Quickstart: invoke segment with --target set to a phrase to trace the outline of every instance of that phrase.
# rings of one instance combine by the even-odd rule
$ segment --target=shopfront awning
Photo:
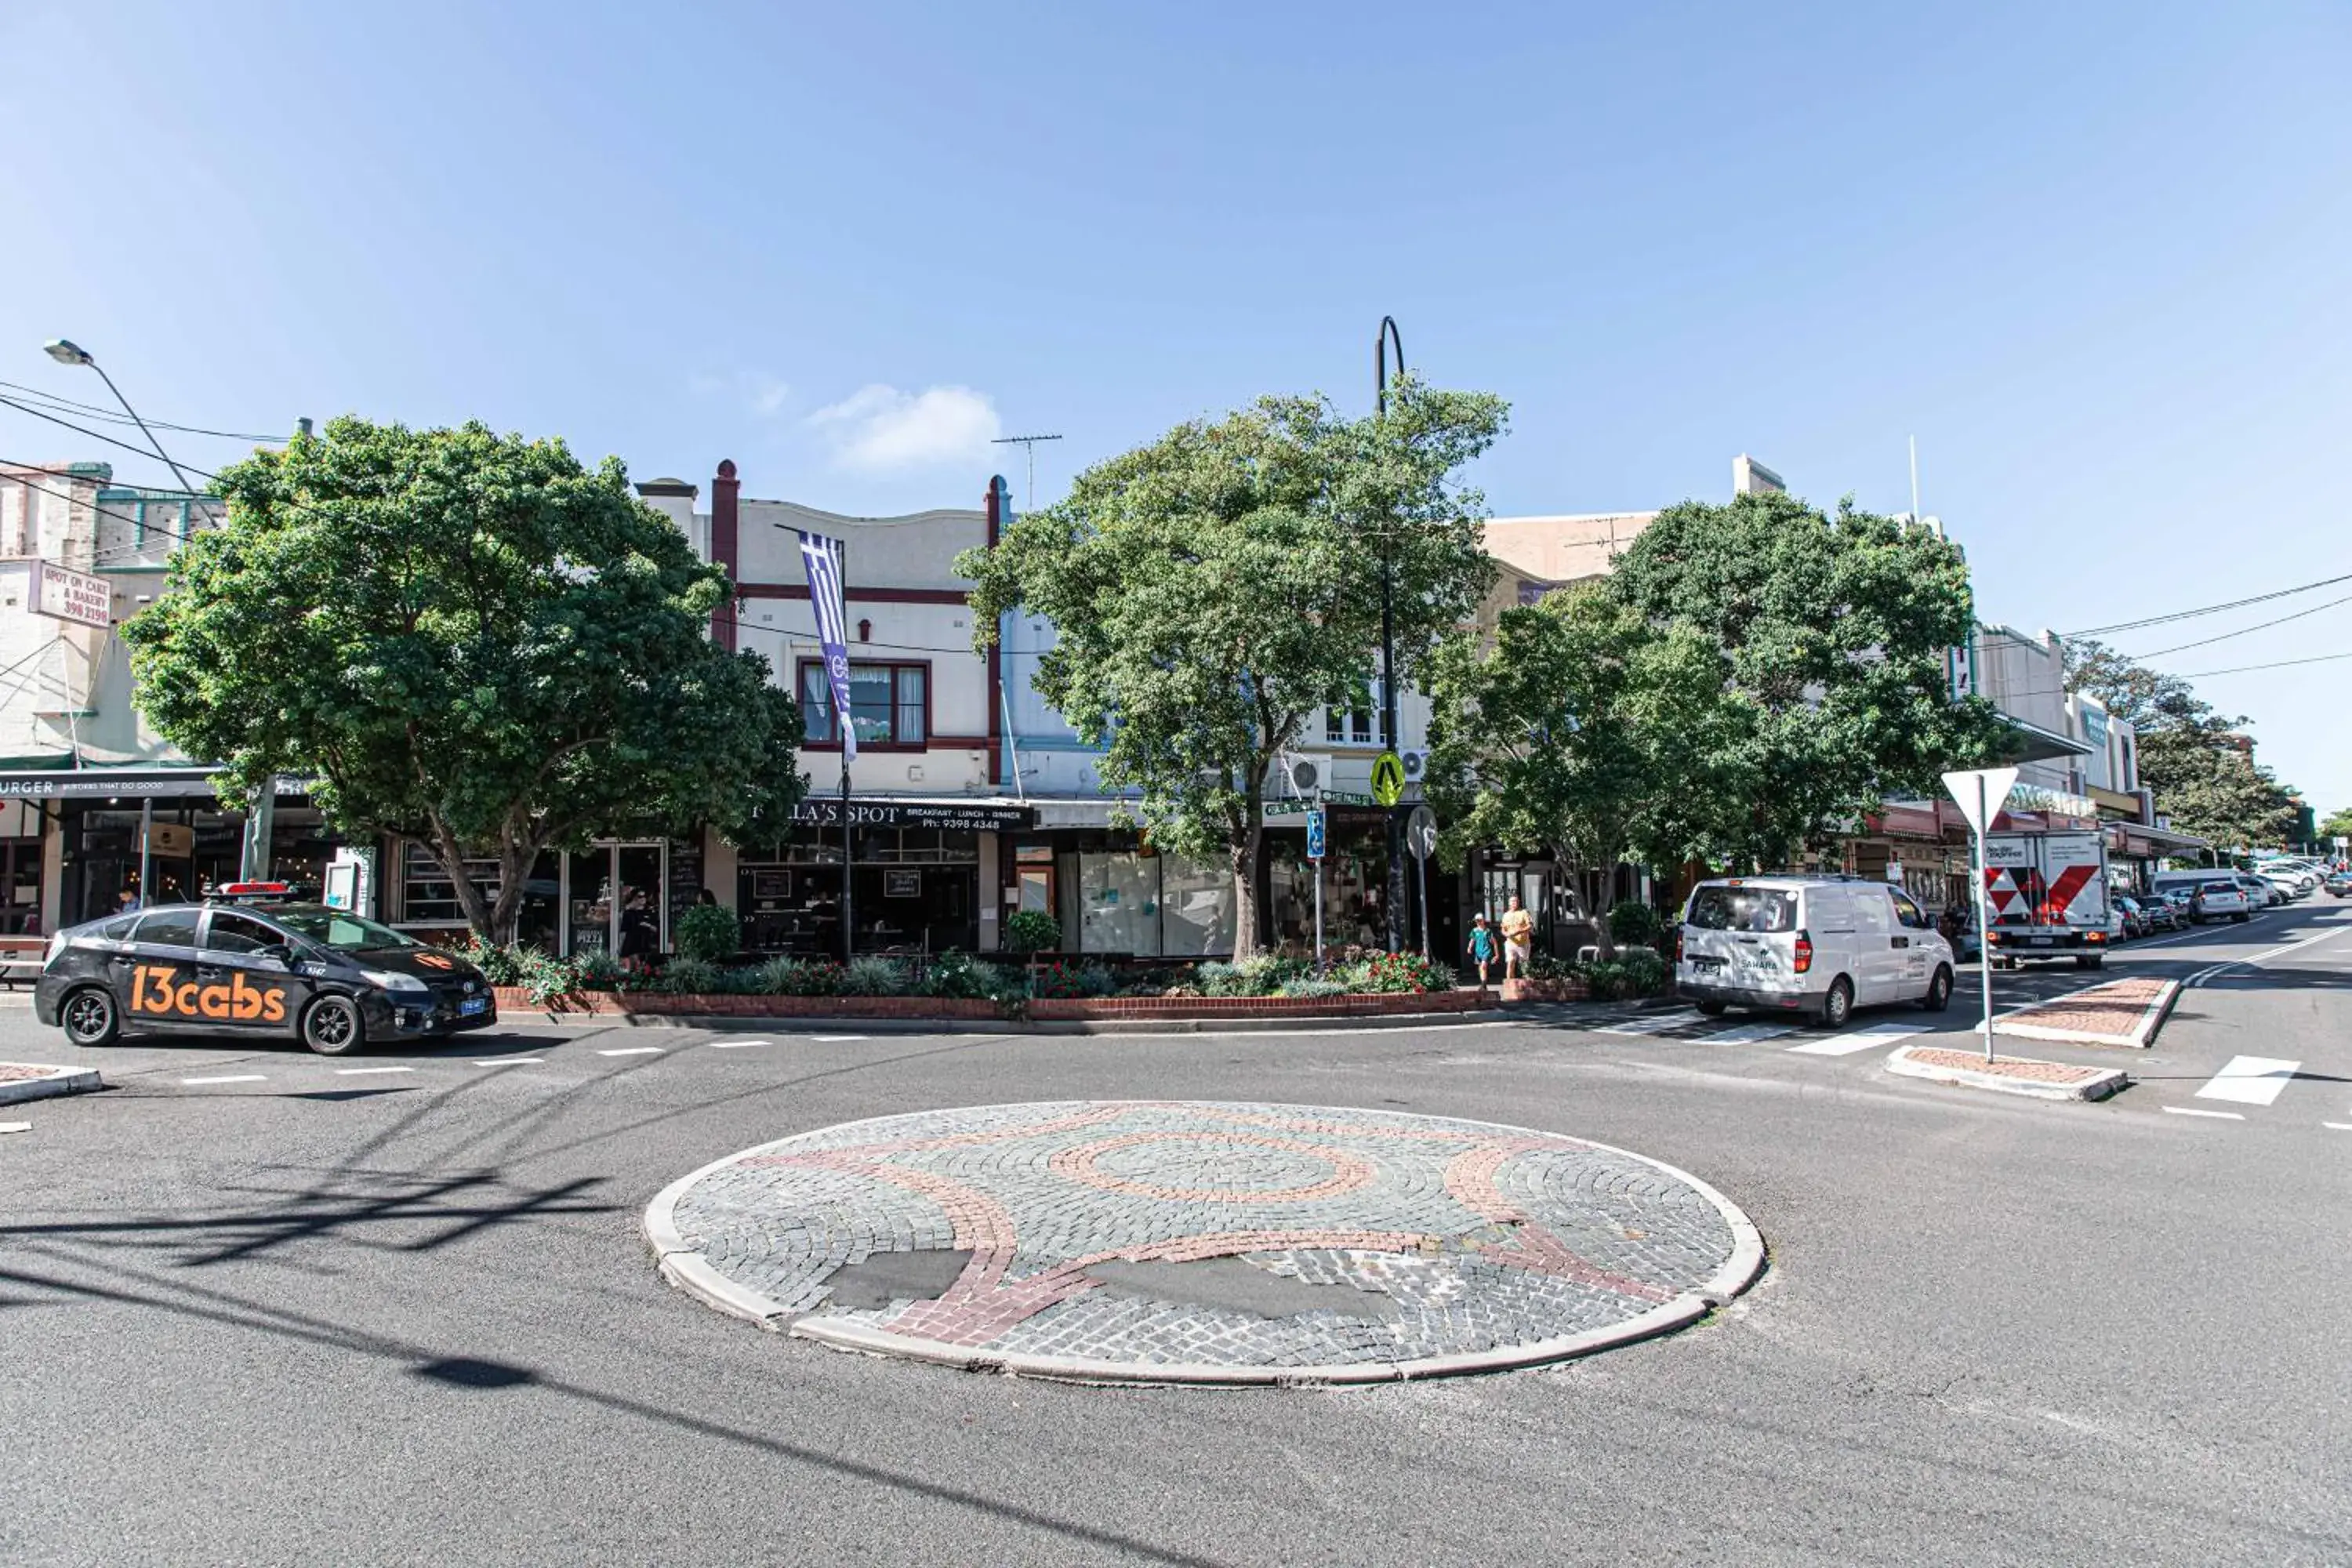
[[[2110,852],[2140,858],[2155,858],[2198,853],[2210,847],[2210,841],[2198,837],[2166,828],[2135,823],[2110,823],[2108,826]]]
[[[104,765],[76,767],[42,766],[32,770],[19,764],[0,768],[0,799],[214,798],[209,766]],[[281,796],[303,795],[309,788],[308,781],[280,777],[276,791]]]
[[[1995,760],[1998,766],[2090,755],[2094,749],[2086,743],[2038,726],[2002,711],[1996,715],[2008,732]]]

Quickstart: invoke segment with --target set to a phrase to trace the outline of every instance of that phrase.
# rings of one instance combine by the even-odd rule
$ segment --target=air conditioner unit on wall
[[[1424,781],[1427,770],[1428,754],[1424,750],[1408,749],[1401,752],[1400,755],[1404,781],[1408,785],[1418,784]]]
[[[1295,755],[1286,758],[1283,775],[1291,792],[1298,796],[1314,797],[1332,786],[1332,761],[1328,755],[1307,756]]]

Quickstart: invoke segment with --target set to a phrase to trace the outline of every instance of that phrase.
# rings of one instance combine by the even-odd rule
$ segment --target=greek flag
[[[845,764],[856,756],[856,739],[853,723],[848,661],[845,647],[845,593],[842,576],[843,541],[795,530],[803,556],[835,710],[836,729],[843,743]]]

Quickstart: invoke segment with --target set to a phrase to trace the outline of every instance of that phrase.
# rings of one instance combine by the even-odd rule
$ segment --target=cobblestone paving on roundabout
[[[958,1109],[878,1119],[808,1132],[729,1156],[677,1182],[648,1207],[646,1228],[667,1279],[718,1308],[836,1346],[975,1367],[1105,1381],[1254,1382],[1369,1381],[1541,1363],[1680,1327],[1743,1289],[1762,1265],[1761,1237],[1737,1207],[1697,1178],[1636,1154],[1558,1133],[1398,1113],[1315,1107],[1189,1102],[1066,1102]]]

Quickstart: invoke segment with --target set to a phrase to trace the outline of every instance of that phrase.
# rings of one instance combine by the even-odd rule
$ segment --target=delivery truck
[[[2115,932],[2104,832],[2093,831],[1996,832],[1985,836],[1985,879],[1989,924],[1986,957],[1998,967],[2015,968],[2022,962],[2071,958],[2079,968],[2098,969]]]

